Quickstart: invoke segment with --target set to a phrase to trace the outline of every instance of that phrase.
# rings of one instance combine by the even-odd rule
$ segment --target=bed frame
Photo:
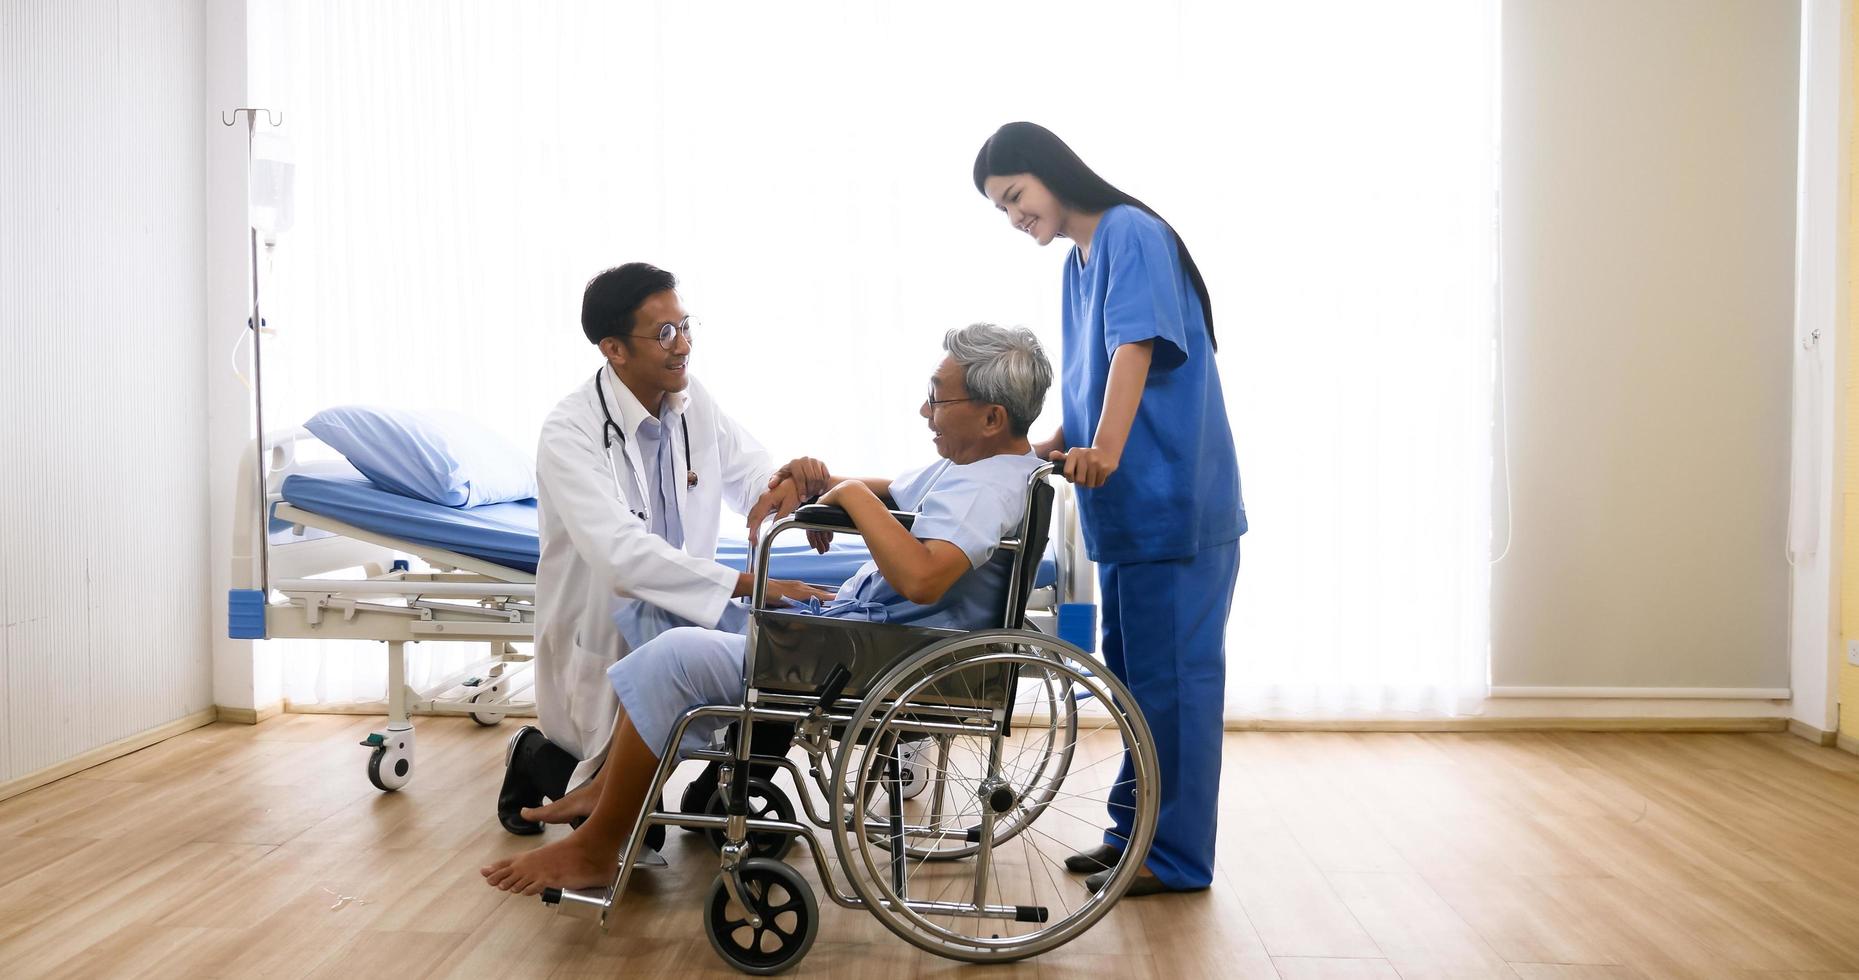
[[[413,714],[465,715],[484,725],[497,725],[507,714],[534,715],[532,654],[515,649],[534,642],[535,575],[476,558],[370,531],[292,506],[280,497],[283,480],[294,473],[326,472],[343,466],[339,456],[302,428],[268,432],[262,456],[248,446],[240,463],[228,611],[229,636],[239,639],[357,639],[387,644],[388,678],[386,701],[320,706],[321,711],[387,713],[387,724],[364,739],[369,779],[383,791],[397,790],[411,780],[415,762]],[[1061,486],[1054,503],[1052,532],[1058,565],[1056,582],[1030,593],[1027,619],[1034,628],[1068,637],[1090,650],[1092,625],[1066,622],[1060,608],[1086,609],[1093,599],[1094,573],[1084,551],[1069,488]],[[421,692],[406,685],[405,644],[423,641],[488,644],[488,655]],[[265,514],[292,526],[281,541],[271,532]]]
[[[534,714],[532,654],[515,649],[534,640],[535,575],[472,557],[370,531],[292,506],[281,499],[282,480],[294,473],[328,470],[338,458],[304,429],[270,432],[262,461],[248,447],[241,462],[232,567],[234,588],[229,604],[229,633],[237,639],[355,639],[385,642],[389,658],[386,702],[337,705],[333,710],[386,711],[387,725],[366,738],[369,780],[385,792],[399,789],[411,779],[416,757],[412,714],[466,715],[483,725],[496,725],[508,714]],[[422,691],[406,684],[406,644],[423,641],[488,644],[488,655]],[[259,516],[266,512],[292,526],[284,540],[260,532]],[[262,462],[265,509],[255,502]],[[310,458],[320,450],[326,460]]]

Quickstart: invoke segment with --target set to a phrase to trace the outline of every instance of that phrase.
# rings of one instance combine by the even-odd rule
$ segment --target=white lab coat
[[[537,454],[540,544],[535,652],[535,698],[541,730],[551,742],[584,760],[573,781],[584,780],[604,757],[619,706],[605,671],[628,650],[610,615],[617,597],[633,597],[699,624],[717,623],[737,581],[737,572],[713,561],[723,503],[745,514],[764,490],[775,468],[767,452],[736,422],[723,413],[695,378],[685,392],[669,396],[664,420],[680,475],[688,467],[700,476],[695,489],[674,478],[685,541],[681,550],[652,533],[633,511],[646,511],[648,486],[634,436],[647,411],[609,368],[602,366],[602,383],[612,418],[627,433],[624,447],[614,438],[611,457],[619,469],[618,484],[602,438],[604,420],[592,376],[560,402],[544,423]],[[684,459],[683,434],[674,414],[688,422],[691,462]]]

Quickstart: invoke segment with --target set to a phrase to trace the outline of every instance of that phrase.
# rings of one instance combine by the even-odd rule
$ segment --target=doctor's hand
[[[808,500],[825,492],[833,483],[828,467],[820,460],[809,457],[799,457],[781,466],[770,479],[768,487],[773,490],[783,481],[792,479],[802,501]]]
[[[1076,447],[1066,451],[1054,450],[1048,453],[1046,458],[1059,465],[1059,469],[1064,478],[1077,485],[1094,489],[1102,486],[1118,468],[1120,463],[1120,454],[1095,447]]]
[[[767,582],[765,597],[788,600],[797,603],[803,603],[810,599],[817,599],[823,602],[830,602],[836,597],[834,592],[818,588],[799,581],[771,579]]]
[[[771,517],[778,519],[792,513],[804,499],[792,479],[783,479],[762,495],[746,516],[749,539],[752,546],[757,542],[763,521]]]

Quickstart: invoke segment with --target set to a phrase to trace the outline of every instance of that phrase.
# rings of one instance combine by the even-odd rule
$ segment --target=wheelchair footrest
[[[540,897],[544,903],[553,907],[559,912],[578,918],[598,918],[610,904],[609,889],[585,890],[545,888]]]

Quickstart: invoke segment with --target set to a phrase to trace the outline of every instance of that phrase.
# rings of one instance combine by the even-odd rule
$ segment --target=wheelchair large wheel
[[[1044,667],[1021,670],[1010,724],[1018,805],[994,826],[994,840],[997,844],[1011,838],[1033,822],[1061,790],[1078,738],[1077,693],[1066,671]],[[972,755],[975,745],[948,735],[923,736],[897,755],[904,800],[923,798],[922,804],[903,808],[938,825],[972,822],[978,802],[953,794],[960,774],[981,764],[981,760],[962,757],[965,749]],[[949,860],[970,857],[979,851],[979,843],[953,834],[906,836],[903,846],[912,859]],[[883,780],[868,781],[863,796],[868,821],[883,821],[891,811]],[[889,847],[889,835],[868,823],[878,845]],[[852,764],[847,771],[856,774],[860,766]]]
[[[739,869],[745,893],[744,900],[762,920],[759,927],[748,922],[748,909],[731,899],[722,874],[714,880],[705,909],[704,930],[717,954],[735,968],[749,974],[766,975],[782,972],[802,960],[810,948],[819,930],[819,909],[811,888],[798,872],[780,861],[753,857],[742,862]]]
[[[939,955],[975,962],[1010,961],[1054,949],[1096,924],[1134,880],[1154,836],[1159,793],[1157,766],[1148,729],[1127,690],[1096,661],[1062,640],[1029,631],[995,630],[952,637],[909,657],[871,686],[847,728],[865,737],[843,741],[835,762],[833,812],[849,816],[832,834],[840,865],[870,911],[903,939]],[[931,780],[942,781],[944,810],[935,814],[933,792],[906,802],[892,746],[928,733],[949,744],[933,749]],[[1066,856],[1102,844],[1113,812],[1125,844],[1105,886],[1095,893],[1062,866]],[[1063,745],[1044,742],[1053,727],[1028,716],[1044,701],[1049,717],[1089,697],[1102,706],[1101,713],[1068,715]],[[1045,763],[1063,760],[1060,791]],[[874,804],[889,811],[874,817]]]

